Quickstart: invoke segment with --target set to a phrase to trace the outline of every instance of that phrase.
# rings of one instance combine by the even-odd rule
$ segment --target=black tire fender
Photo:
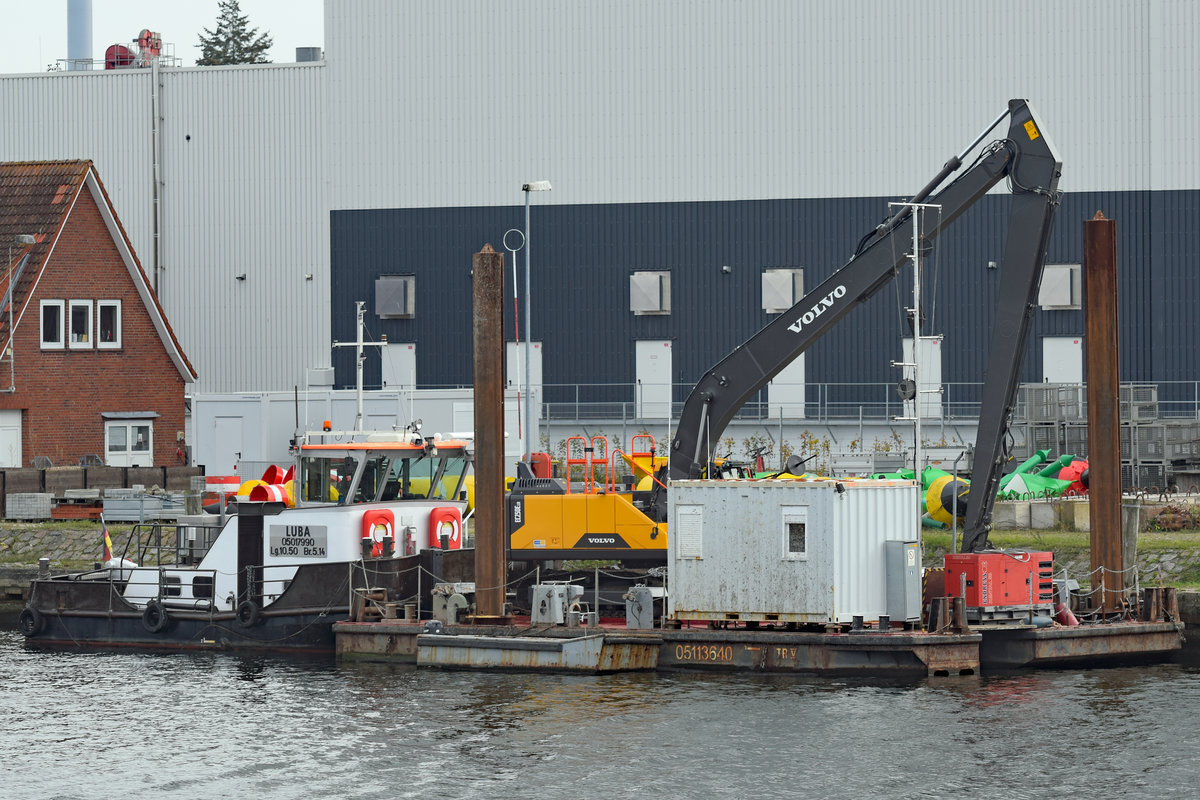
[[[28,638],[40,633],[43,627],[43,619],[42,615],[36,608],[27,605],[21,610],[18,621],[18,628],[23,635]]]
[[[159,633],[166,629],[170,621],[166,610],[161,603],[155,600],[151,600],[145,607],[142,617],[142,623],[145,629],[151,633]]]
[[[251,600],[244,600],[238,606],[236,610],[236,620],[240,627],[249,628],[258,625],[261,620],[261,608],[258,604]]]

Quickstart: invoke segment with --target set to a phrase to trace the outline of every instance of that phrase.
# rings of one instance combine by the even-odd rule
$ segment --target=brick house
[[[79,465],[164,466],[184,464],[185,387],[197,377],[168,322],[91,161],[48,161],[0,164],[0,292],[0,343],[0,466],[74,466]]]

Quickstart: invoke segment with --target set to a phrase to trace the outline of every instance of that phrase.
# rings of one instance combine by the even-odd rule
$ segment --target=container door
[[[1043,381],[1047,383],[1066,384],[1083,384],[1083,336],[1053,337],[1043,337]]]
[[[636,359],[635,412],[638,419],[669,419],[671,412],[671,401],[672,349],[670,340],[636,340]]]
[[[781,416],[791,419],[800,419],[805,417],[805,355],[801,354],[776,375],[768,385],[767,396],[769,416],[775,420]]]
[[[237,470],[243,446],[243,418],[239,416],[216,416],[213,421],[213,433],[217,451],[214,464],[206,464],[208,474],[234,474]]]
[[[415,375],[416,363],[414,343],[389,343],[381,348],[381,358],[382,382],[385,388],[404,390],[410,390],[415,389]]]
[[[915,408],[914,404],[920,402],[921,419],[940,419],[942,415],[942,397],[938,390],[942,384],[942,336],[922,336],[918,364],[919,382],[917,399],[904,402],[904,415],[910,417],[914,416]],[[905,337],[903,341],[903,361],[913,364],[912,337]],[[911,378],[913,369],[904,367],[904,378]]]

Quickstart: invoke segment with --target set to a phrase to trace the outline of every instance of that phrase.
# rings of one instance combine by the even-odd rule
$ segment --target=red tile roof
[[[28,251],[30,257],[23,267],[17,282],[15,297],[17,308],[30,291],[71,209],[89,174],[95,174],[90,160],[18,162],[0,163],[0,277],[0,298],[7,298],[9,269],[19,264]],[[145,289],[147,302],[162,322],[163,344],[177,355],[186,380],[194,379],[196,374],[183,351],[135,254],[122,225],[113,210],[112,217],[132,259],[129,269],[136,273]],[[95,198],[96,202],[111,209],[111,200],[98,176],[93,176],[100,195]],[[8,338],[6,308],[0,308],[0,342]],[[36,242],[33,246],[15,244],[16,237],[23,234],[32,235]]]

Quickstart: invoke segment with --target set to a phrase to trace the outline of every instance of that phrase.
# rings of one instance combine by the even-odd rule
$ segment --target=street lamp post
[[[530,288],[531,284],[530,269],[530,193],[534,191],[550,191],[552,187],[549,181],[544,180],[523,184],[522,189],[525,195],[525,224],[524,239],[526,259],[525,284],[525,336],[524,340],[525,358],[524,370],[525,394],[525,448],[524,459],[527,464],[531,464],[532,440],[531,414],[532,398],[531,393],[530,343],[532,336],[530,301]]]

